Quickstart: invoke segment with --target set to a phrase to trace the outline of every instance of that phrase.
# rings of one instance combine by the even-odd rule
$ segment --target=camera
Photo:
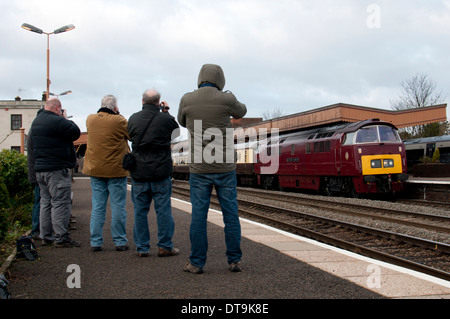
[[[161,111],[168,110],[171,108],[167,105],[166,104],[165,102],[161,102],[159,105],[159,106],[161,110]]]

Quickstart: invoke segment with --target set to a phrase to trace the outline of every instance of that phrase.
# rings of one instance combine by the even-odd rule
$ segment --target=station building
[[[29,132],[32,123],[37,114],[38,110],[44,107],[45,101],[39,100],[23,100],[19,97],[16,97],[15,100],[0,100],[0,150],[5,149],[12,149],[22,153],[26,153],[26,137]]]

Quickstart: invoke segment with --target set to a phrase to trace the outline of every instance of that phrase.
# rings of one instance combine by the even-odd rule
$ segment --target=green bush
[[[3,178],[5,184],[11,197],[18,195],[24,194],[32,190],[31,185],[28,180],[28,173],[27,158],[25,155],[21,154],[14,150],[3,149],[5,150],[0,151],[0,167],[2,167],[1,172],[0,172]]]
[[[0,240],[4,238],[5,234],[12,225],[19,223],[24,226],[31,226],[31,213],[33,202],[33,189],[28,179],[28,174],[27,157],[15,151],[5,149],[0,152]]]
[[[2,240],[4,236],[8,229],[7,214],[7,210],[10,208],[9,195],[8,191],[1,175],[0,173],[0,240]],[[1,166],[0,169],[1,171]]]
[[[433,153],[432,162],[439,162],[440,160],[440,152],[439,148],[436,148],[435,152]]]
[[[0,210],[6,209],[10,207],[9,194],[8,190],[3,180],[3,178],[1,174],[1,165],[0,167]]]
[[[0,209],[0,242],[4,239],[8,230],[9,226],[9,225],[7,222],[6,210],[2,209]]]

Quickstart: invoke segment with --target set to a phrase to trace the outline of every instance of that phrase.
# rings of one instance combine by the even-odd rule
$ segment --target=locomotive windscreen
[[[345,142],[345,144],[376,143],[401,143],[401,140],[396,129],[392,127],[388,126],[380,125],[374,126],[367,126],[360,129],[354,133],[348,133]]]

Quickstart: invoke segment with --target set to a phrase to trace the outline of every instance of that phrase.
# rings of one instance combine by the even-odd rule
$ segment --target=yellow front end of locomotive
[[[402,174],[402,160],[400,154],[387,154],[385,155],[371,155],[361,156],[361,160],[362,170],[363,175],[369,175],[392,174]]]

